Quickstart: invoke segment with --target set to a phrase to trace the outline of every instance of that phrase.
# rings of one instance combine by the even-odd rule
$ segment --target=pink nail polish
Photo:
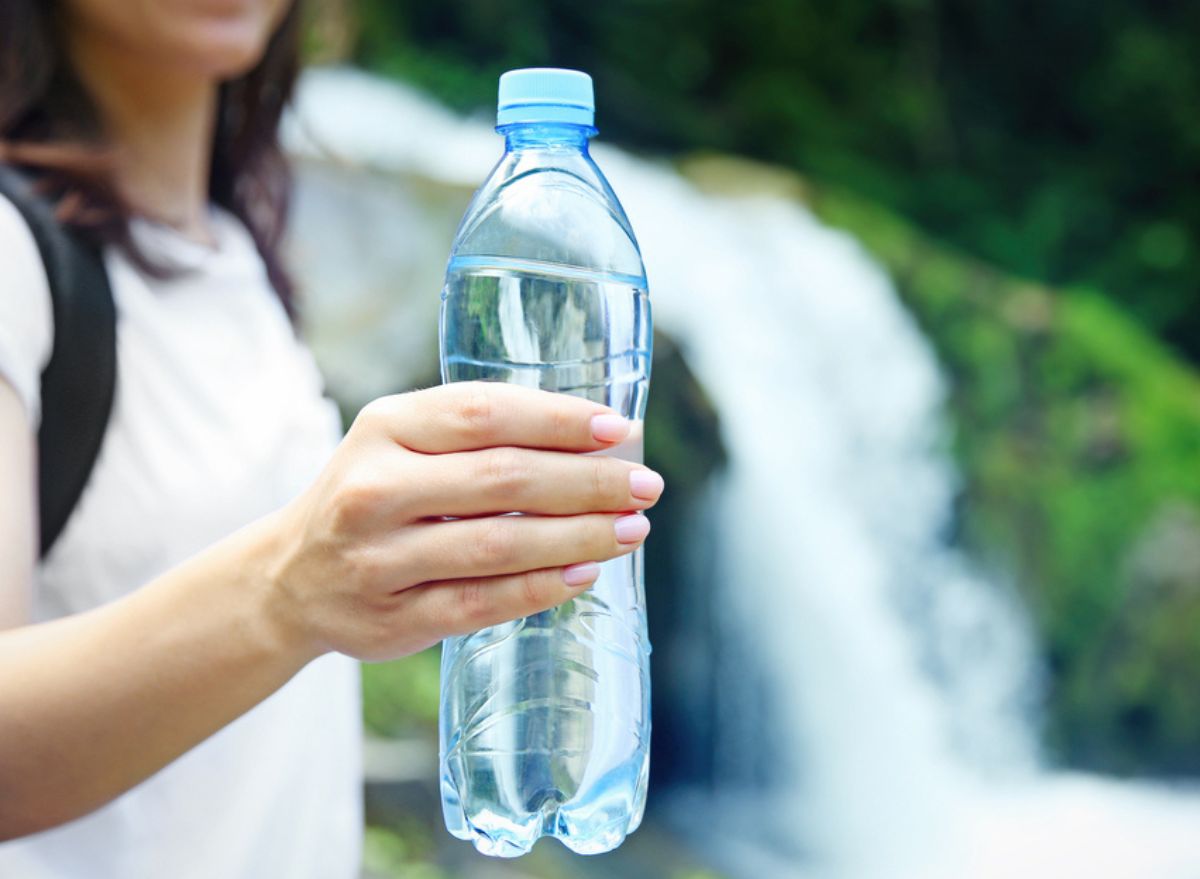
[[[652,470],[646,469],[630,471],[630,483],[632,495],[640,499],[649,500],[654,500],[662,493],[665,484],[662,476]]]
[[[650,530],[650,522],[644,515],[632,514],[617,519],[614,524],[614,530],[618,541],[622,543],[635,543],[645,538]]]
[[[621,416],[613,414],[601,414],[591,417],[591,430],[595,439],[605,442],[614,442],[622,440],[628,436],[631,428],[629,421]]]
[[[600,572],[599,563],[589,562],[574,565],[564,568],[562,575],[565,582],[571,586],[583,586],[597,579]]]

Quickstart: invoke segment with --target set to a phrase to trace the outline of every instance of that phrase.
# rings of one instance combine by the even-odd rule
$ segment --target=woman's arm
[[[334,649],[367,660],[411,654],[445,637],[540,611],[570,599],[597,578],[593,563],[636,550],[649,528],[644,518],[618,512],[645,509],[657,501],[662,481],[641,466],[611,457],[575,454],[609,448],[626,436],[629,425],[604,407],[573,397],[496,384],[466,383],[378,400],[365,409],[314,485],[294,502],[207,549],[118,602],[74,617],[0,632],[0,840],[26,834],[81,816],[143,780],[270,694],[315,657]],[[27,595],[34,554],[29,425],[12,389],[0,380],[0,468],[21,490],[0,497],[0,596]]]
[[[0,840],[45,829],[91,811],[146,778],[275,691],[318,653],[279,622],[265,573],[271,528],[262,520],[214,546],[118,602],[82,614],[0,633]]]

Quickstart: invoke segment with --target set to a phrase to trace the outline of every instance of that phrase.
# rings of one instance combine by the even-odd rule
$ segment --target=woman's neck
[[[136,213],[173,226],[189,238],[211,243],[213,239],[208,218],[209,181],[217,103],[217,84],[210,79],[147,63],[147,57],[122,52],[119,47],[74,28],[69,35],[71,55],[80,78],[99,109],[106,133],[116,148],[116,180],[119,191]]]

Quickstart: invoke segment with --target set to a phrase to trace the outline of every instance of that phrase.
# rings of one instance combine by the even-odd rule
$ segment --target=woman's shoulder
[[[50,358],[53,346],[53,318],[47,274],[33,234],[16,205],[0,191],[0,266],[4,266],[0,278],[0,379],[11,384],[24,404],[32,422],[36,425],[40,417],[40,376]]]

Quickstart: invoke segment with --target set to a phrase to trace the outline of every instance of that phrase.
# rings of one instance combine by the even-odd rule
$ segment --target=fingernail
[[[638,469],[630,472],[630,481],[631,493],[639,499],[650,500],[656,499],[663,491],[665,484],[662,476],[650,469]]]
[[[622,543],[632,543],[642,540],[650,532],[650,523],[648,518],[640,514],[632,514],[617,519],[614,524],[614,530],[618,541]]]
[[[583,586],[597,579],[600,572],[600,564],[593,562],[572,565],[563,569],[562,575],[565,582],[571,586]]]
[[[628,420],[619,415],[611,414],[600,414],[592,417],[591,422],[591,427],[594,438],[604,442],[613,442],[621,440],[628,436],[630,429],[630,424]]]

